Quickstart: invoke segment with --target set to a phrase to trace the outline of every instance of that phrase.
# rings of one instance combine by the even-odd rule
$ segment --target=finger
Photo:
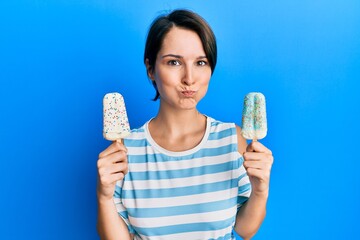
[[[97,165],[99,169],[103,167],[111,166],[111,165],[116,163],[123,162],[127,163],[127,154],[123,151],[118,151],[99,159],[97,163]]]
[[[243,165],[245,168],[247,170],[251,168],[262,170],[269,171],[271,170],[272,164],[270,162],[254,161],[245,161],[243,164]]]
[[[266,180],[265,181],[269,179],[270,177],[270,172],[268,171],[266,171],[254,168],[248,168],[247,171],[247,175],[250,177],[254,177],[262,180]]]
[[[111,145],[102,152],[99,154],[99,158],[102,158],[112,153],[119,151],[123,151],[127,152],[127,150],[125,146],[119,141],[114,141]]]
[[[128,164],[124,162],[120,162],[122,163],[117,163],[113,165],[111,170],[111,174],[116,174],[121,172],[125,174],[128,172]]]
[[[262,169],[266,168],[266,164],[262,163],[264,162],[256,161],[245,161],[243,164],[245,168],[245,169],[252,168],[258,169]]]
[[[123,151],[117,151],[119,152],[112,153],[112,154],[105,157],[106,160],[109,164],[112,163],[127,162],[127,153]]]
[[[260,152],[265,153],[272,154],[270,150],[264,146],[264,145],[257,141],[255,141],[251,142],[248,146],[247,145],[246,152]]]
[[[254,152],[245,152],[243,155],[245,161],[258,161],[264,158],[265,154],[264,153]]]
[[[116,174],[121,172],[125,174],[128,172],[128,167],[127,163],[120,162],[122,163],[118,163],[107,166],[100,168],[98,172],[100,177],[102,178],[106,178],[110,176],[111,175]]]
[[[111,183],[115,183],[120,180],[124,179],[125,175],[123,172],[118,172],[120,173],[112,174],[110,178],[110,180],[113,182]]]
[[[272,160],[272,155],[266,153],[252,152],[245,152],[243,155],[245,161],[260,161],[271,162]]]
[[[120,172],[118,173],[109,175],[101,177],[99,183],[104,186],[108,186],[114,184],[118,181],[123,179],[125,175],[124,173]]]

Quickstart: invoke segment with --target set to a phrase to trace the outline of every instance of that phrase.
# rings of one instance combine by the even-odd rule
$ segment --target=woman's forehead
[[[159,54],[163,55],[164,54],[189,55],[195,55],[197,56],[202,55],[206,55],[200,38],[196,32],[188,29],[174,27],[165,35]]]

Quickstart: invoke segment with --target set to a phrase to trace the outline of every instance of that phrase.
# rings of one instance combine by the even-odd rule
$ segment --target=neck
[[[201,126],[205,123],[206,125],[206,117],[200,113],[198,111],[196,108],[190,109],[175,109],[160,102],[160,107],[159,111],[157,115],[153,120],[153,124],[160,128],[162,132],[172,135],[181,135],[189,133],[193,131]]]

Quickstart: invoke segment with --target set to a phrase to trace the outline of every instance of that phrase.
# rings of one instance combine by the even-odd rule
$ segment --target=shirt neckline
[[[164,148],[157,144],[153,138],[152,137],[149,130],[148,126],[150,122],[153,118],[146,122],[144,128],[146,140],[159,152],[169,156],[180,156],[189,155],[194,153],[201,149],[208,139],[210,133],[211,119],[211,118],[205,115],[203,115],[207,118],[206,127],[205,133],[200,143],[193,148],[188,150],[175,152],[176,151],[171,151]]]

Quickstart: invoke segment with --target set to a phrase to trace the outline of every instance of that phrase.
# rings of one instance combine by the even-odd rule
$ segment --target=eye
[[[207,62],[202,60],[201,60],[196,63],[200,66],[206,66],[207,64]]]
[[[170,60],[166,63],[169,65],[173,65],[176,66],[180,65],[180,62],[177,60]]]

